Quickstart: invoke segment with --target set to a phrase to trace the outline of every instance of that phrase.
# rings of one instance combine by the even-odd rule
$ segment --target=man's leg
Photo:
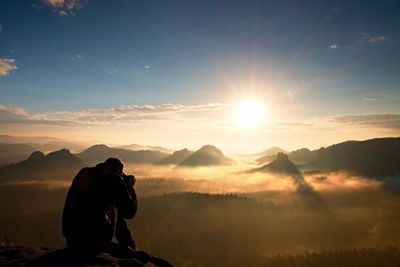
[[[117,218],[115,234],[116,238],[121,246],[126,246],[136,250],[136,244],[131,235],[130,231],[124,218],[118,214]]]

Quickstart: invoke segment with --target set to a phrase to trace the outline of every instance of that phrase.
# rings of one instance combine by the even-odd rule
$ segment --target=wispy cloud
[[[0,124],[33,124],[56,125],[102,125],[125,124],[133,124],[151,121],[155,121],[173,119],[179,118],[189,113],[216,111],[224,109],[230,106],[229,104],[213,103],[207,103],[209,104],[191,105],[172,104],[150,105],[135,105],[123,106],[106,109],[89,109],[78,111],[62,111],[50,112],[43,114],[31,114],[20,108],[11,109],[0,105]]]
[[[61,16],[75,16],[75,10],[80,9],[84,7],[88,0],[42,0],[43,4],[44,4],[53,8],[54,12],[55,12]]]
[[[1,58],[0,59],[0,76],[5,76],[9,74],[14,70],[18,68],[17,67],[16,64],[15,59]]]
[[[116,74],[119,72],[116,70],[111,70],[107,72],[107,73],[111,75]]]
[[[369,42],[373,43],[377,43],[384,42],[387,38],[386,36],[382,35],[378,36],[374,36],[369,39]]]
[[[17,124],[32,125],[36,124],[41,125],[64,125],[71,124],[71,122],[52,119],[50,119],[44,114],[31,114],[27,113],[24,109],[20,108],[8,108],[0,104],[0,124]]]
[[[385,42],[388,38],[387,36],[383,35],[376,34],[372,34],[367,32],[361,32],[360,34],[362,39],[370,43],[381,43]]]
[[[386,113],[380,114],[367,114],[345,115],[336,116],[330,118],[331,121],[337,123],[343,123],[352,125],[372,127],[376,128],[393,129],[400,129],[400,113],[394,113],[390,114]]]
[[[75,54],[73,57],[74,60],[79,60],[83,58],[84,56],[81,54]]]
[[[3,32],[3,27],[1,23],[0,26],[0,32]]]
[[[50,5],[54,7],[62,7],[65,3],[65,1],[63,0],[43,0],[44,3]]]
[[[338,49],[340,47],[338,43],[333,43],[329,46],[330,48],[331,49]]]
[[[193,105],[173,104],[167,103],[158,105],[129,105],[103,109],[86,109],[78,111],[55,111],[44,113],[30,113],[21,108],[10,108],[0,105],[0,124],[43,125],[68,126],[96,126],[119,125],[150,125],[156,123],[161,125],[175,123],[182,123],[182,125],[207,125],[216,129],[234,130],[237,129],[230,124],[224,124],[219,119],[213,120],[221,114],[231,114],[233,106],[231,104],[215,103]],[[265,130],[271,131],[290,130],[297,130],[301,129],[309,131],[313,131],[316,129],[338,129],[341,127],[367,127],[377,129],[385,129],[400,130],[400,113],[387,114],[386,112],[381,114],[355,114],[341,115],[303,120],[287,121],[272,121],[267,124]]]
[[[81,123],[96,124],[132,124],[140,122],[160,120],[175,119],[186,113],[193,112],[200,112],[218,110],[228,107],[226,104],[214,103],[208,103],[210,104],[192,105],[171,104],[151,105],[133,105],[123,106],[107,109],[90,109],[77,112],[70,112],[63,114],[70,120],[76,121]]]
[[[372,102],[378,100],[376,98],[370,97],[363,97],[362,100],[366,102]]]
[[[149,65],[145,65],[143,66],[138,66],[132,67],[132,70],[136,72],[139,72],[150,71],[151,67]]]

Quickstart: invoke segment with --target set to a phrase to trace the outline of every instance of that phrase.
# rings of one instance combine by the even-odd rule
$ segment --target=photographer
[[[123,174],[123,164],[119,159],[113,158],[109,158],[103,163],[98,164],[95,168],[83,168],[75,177],[69,190],[65,203],[62,221],[62,230],[68,247],[77,252],[85,254],[97,254],[103,252],[112,252],[117,254],[121,257],[131,257],[136,258],[145,263],[148,261],[149,256],[144,252],[136,251],[136,245],[127,226],[126,219],[131,219],[135,216],[137,209],[137,199],[134,187],[136,181],[134,176]],[[116,244],[111,241],[114,235],[120,244]]]

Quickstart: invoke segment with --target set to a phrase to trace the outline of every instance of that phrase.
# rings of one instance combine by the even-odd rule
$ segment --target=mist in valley
[[[400,195],[396,187],[396,178],[383,180],[354,176],[344,172],[338,172],[297,175],[262,173],[247,173],[253,166],[246,164],[216,167],[183,168],[172,166],[157,166],[126,164],[125,171],[137,176],[136,188],[139,198],[139,210],[137,216],[128,222],[139,248],[170,259],[178,266],[211,266],[217,262],[221,266],[243,266],[250,262],[252,266],[264,265],[268,258],[278,253],[302,255],[311,251],[328,251],[334,249],[358,249],[369,248],[382,249],[400,245],[400,216],[398,212],[400,205]],[[65,177],[56,181],[36,179],[4,183],[0,188],[0,235],[15,243],[35,246],[64,247],[64,242],[61,232],[61,216],[66,194],[73,177]]]

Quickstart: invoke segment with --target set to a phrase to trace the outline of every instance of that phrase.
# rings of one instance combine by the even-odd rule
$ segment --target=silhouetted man
[[[103,163],[98,164],[95,168],[83,168],[75,177],[69,190],[65,203],[62,221],[62,231],[69,248],[82,252],[93,254],[106,251],[133,252],[136,250],[136,245],[127,226],[125,219],[130,219],[135,216],[137,209],[137,197],[134,189],[135,177],[123,174],[123,164],[119,159],[109,158]],[[119,245],[111,242],[114,235],[118,239]]]
[[[79,255],[84,257],[94,255],[103,252],[108,252],[118,257],[129,258],[133,258],[139,261],[137,266],[150,262],[158,266],[163,266],[170,267],[172,265],[164,260],[150,255],[143,251],[136,251],[136,245],[127,226],[125,219],[130,219],[135,216],[137,209],[137,199],[134,187],[136,181],[134,176],[123,174],[123,163],[118,159],[110,158],[103,162],[92,168],[83,168],[75,177],[69,190],[65,203],[62,220],[62,231],[68,247]],[[114,235],[120,244],[116,244],[111,241]]]

